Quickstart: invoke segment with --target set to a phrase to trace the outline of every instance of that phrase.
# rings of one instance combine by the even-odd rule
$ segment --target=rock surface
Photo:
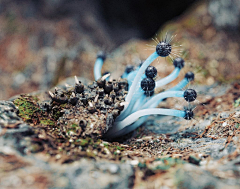
[[[0,147],[0,158],[2,163],[0,174],[0,184],[1,188],[9,188],[19,186],[23,187],[62,188],[77,188],[81,187],[88,188],[144,188],[149,187],[158,188],[162,187],[175,188],[230,188],[239,188],[239,169],[240,155],[239,151],[240,141],[239,135],[240,131],[238,126],[240,122],[239,107],[233,108],[231,112],[222,112],[218,114],[211,114],[201,115],[195,123],[191,121],[188,122],[170,117],[150,117],[143,127],[137,130],[131,138],[128,136],[124,143],[100,141],[89,145],[97,145],[106,152],[106,156],[101,155],[99,150],[94,157],[82,154],[79,160],[70,159],[65,157],[61,153],[53,155],[51,151],[46,151],[42,145],[49,145],[46,143],[42,143],[40,136],[36,136],[36,131],[32,124],[26,124],[17,115],[18,110],[12,102],[8,101],[1,101],[1,124]],[[234,89],[240,85],[229,85],[216,88],[199,87],[205,89],[205,93],[212,97],[212,101],[218,101],[222,98],[222,105],[225,107],[226,94],[230,95]],[[202,98],[200,103],[207,103],[206,99]],[[217,95],[214,91],[226,91]],[[218,132],[214,134],[211,133],[215,127]],[[11,127],[5,126],[13,123],[18,123]],[[82,153],[87,148],[82,147]],[[205,112],[205,105],[201,111]],[[120,154],[117,156],[112,156],[112,154]],[[28,170],[23,174],[21,171]],[[37,145],[36,140],[41,143]],[[112,151],[113,146],[117,147]],[[234,94],[238,96],[239,92]]]

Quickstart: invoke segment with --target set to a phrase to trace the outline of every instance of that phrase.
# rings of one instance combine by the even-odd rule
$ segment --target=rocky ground
[[[97,49],[88,42],[81,41],[74,52],[71,47],[66,51],[63,41],[59,38],[59,49],[53,51],[54,48],[42,49],[41,54],[34,64],[26,64],[32,60],[35,54],[27,50],[19,54],[14,54],[14,50],[2,56],[6,61],[12,58],[11,65],[7,65],[1,70],[1,84],[4,89],[1,94],[4,100],[0,101],[0,188],[146,188],[240,188],[240,116],[239,112],[240,104],[239,61],[239,36],[226,32],[220,32],[214,27],[210,16],[207,12],[207,7],[205,3],[198,5],[185,16],[167,24],[162,28],[163,34],[168,30],[177,33],[175,40],[182,44],[184,48],[183,55],[188,61],[179,78],[172,85],[182,79],[185,72],[192,70],[196,75],[195,82],[188,87],[195,88],[199,95],[195,104],[195,119],[190,121],[174,117],[152,116],[137,130],[124,137],[111,141],[102,138],[102,134],[111,123],[112,117],[107,117],[111,112],[112,116],[117,108],[110,103],[98,118],[93,116],[95,111],[88,103],[85,114],[78,115],[78,110],[82,107],[75,108],[70,104],[65,102],[65,98],[70,99],[74,89],[65,87],[65,83],[75,86],[73,77],[63,81],[66,76],[77,75],[79,66],[84,70],[78,79],[87,86],[93,78],[92,70]],[[154,44],[154,42],[144,41],[132,41],[118,48],[110,54],[102,70],[112,72],[112,77],[118,78],[127,64],[139,64],[140,60],[144,59],[153,52],[146,44]],[[168,75],[173,69],[170,60],[160,59],[153,64],[158,68],[158,78]],[[93,124],[100,120],[98,124],[105,127],[101,130],[84,131],[84,121],[75,120],[75,114],[87,120],[91,119]],[[59,99],[52,104],[49,94],[44,89],[59,82],[63,82],[56,86],[62,91],[67,90],[72,93],[66,93],[62,96],[53,89],[49,90]],[[184,104],[180,101],[168,99],[160,105],[164,108],[169,107],[177,109],[181,109]],[[10,86],[6,76],[17,63],[27,67],[23,70],[17,70]],[[14,49],[19,47],[17,41],[10,37],[5,43]],[[15,96],[6,101],[7,97],[23,92],[26,94]],[[45,62],[46,67],[39,66],[41,62]],[[119,101],[122,102],[120,96],[124,96],[124,92],[119,95]],[[61,36],[61,30],[58,30],[57,36]],[[43,90],[32,93],[28,93],[38,89]],[[78,54],[79,47],[82,52]],[[91,84],[88,88],[95,87]],[[21,61],[15,61],[14,57]],[[36,71],[36,75],[30,74]]]
[[[126,136],[117,140],[118,142],[103,140],[101,136],[101,129],[97,133],[87,133],[87,129],[81,135],[81,127],[72,122],[73,118],[69,113],[54,120],[52,115],[59,115],[55,112],[47,112],[37,104],[42,104],[45,93],[34,94],[34,96],[24,95],[16,97],[14,101],[1,101],[1,117],[0,121],[1,129],[0,145],[1,169],[1,188],[8,188],[16,187],[21,188],[31,187],[36,188],[144,188],[239,188],[240,162],[240,133],[239,126],[240,122],[239,105],[240,85],[236,83],[232,85],[228,85],[205,87],[196,87],[197,90],[204,90],[204,95],[199,97],[199,103],[196,110],[195,120],[187,121],[179,118],[155,116],[150,117],[141,128]],[[161,106],[177,106],[181,104],[169,99]],[[88,117],[83,118],[87,121],[92,120],[93,126],[95,122],[91,117],[96,113],[88,113]],[[69,109],[66,104],[57,111]],[[54,104],[52,111],[61,106]],[[65,121],[65,126],[61,126],[61,120]],[[99,115],[99,120],[108,120],[103,118]],[[98,127],[102,127],[100,121]],[[108,126],[104,122],[102,126]],[[87,107],[85,111],[90,111]]]

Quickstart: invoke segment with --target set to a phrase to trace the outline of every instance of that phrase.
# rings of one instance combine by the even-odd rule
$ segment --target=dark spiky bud
[[[195,76],[194,77],[194,73],[190,72],[188,72],[185,74],[185,78],[189,80],[187,81],[193,81]]]
[[[146,70],[145,71],[145,75],[149,78],[155,78],[157,74],[157,69],[153,66],[148,66]]]
[[[174,59],[173,65],[174,63],[175,68],[180,68],[180,69],[184,67],[184,60],[182,58],[178,57],[179,58]]]
[[[141,82],[141,88],[145,91],[153,91],[155,87],[155,81],[151,78],[144,78]]]
[[[193,89],[188,89],[186,90],[185,90],[184,94],[184,98],[187,102],[191,102],[195,100],[197,98],[197,94],[195,90]]]
[[[166,57],[171,54],[172,47],[171,44],[168,43],[164,41],[163,41],[159,43],[158,43],[156,47],[156,51],[158,55],[162,57]]]

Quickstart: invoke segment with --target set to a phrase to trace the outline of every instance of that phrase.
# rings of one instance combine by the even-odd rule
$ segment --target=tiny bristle
[[[74,76],[75,80],[75,83],[78,84],[79,84],[79,81],[77,77],[78,76]]]
[[[50,94],[51,98],[54,98],[54,94],[50,91],[49,92],[49,96]]]
[[[106,74],[103,76],[102,76],[101,80],[105,80],[112,74],[109,73],[107,74]]]

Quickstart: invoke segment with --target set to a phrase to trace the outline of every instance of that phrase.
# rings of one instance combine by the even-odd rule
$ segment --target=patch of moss
[[[44,125],[53,126],[55,125],[55,122],[51,120],[47,119],[43,119],[39,121],[41,122],[40,123]]]
[[[72,126],[74,128],[79,127],[77,124],[73,123]]]
[[[54,120],[49,116],[47,112],[43,111],[38,104],[38,100],[37,96],[25,95],[21,95],[20,97],[15,100],[14,101],[13,103],[17,106],[19,111],[18,114],[24,121],[28,123],[32,123],[35,125],[40,124],[38,123],[48,126],[54,126],[55,124]]]
[[[14,99],[14,103],[18,108],[19,112],[18,114],[23,120],[27,122],[31,122],[35,119],[38,118],[38,115],[41,111],[38,105],[37,104],[37,100],[39,100],[35,97],[26,95],[20,95],[22,96],[15,100]]]
[[[79,145],[83,147],[88,145],[89,141],[88,139],[81,139]]]

